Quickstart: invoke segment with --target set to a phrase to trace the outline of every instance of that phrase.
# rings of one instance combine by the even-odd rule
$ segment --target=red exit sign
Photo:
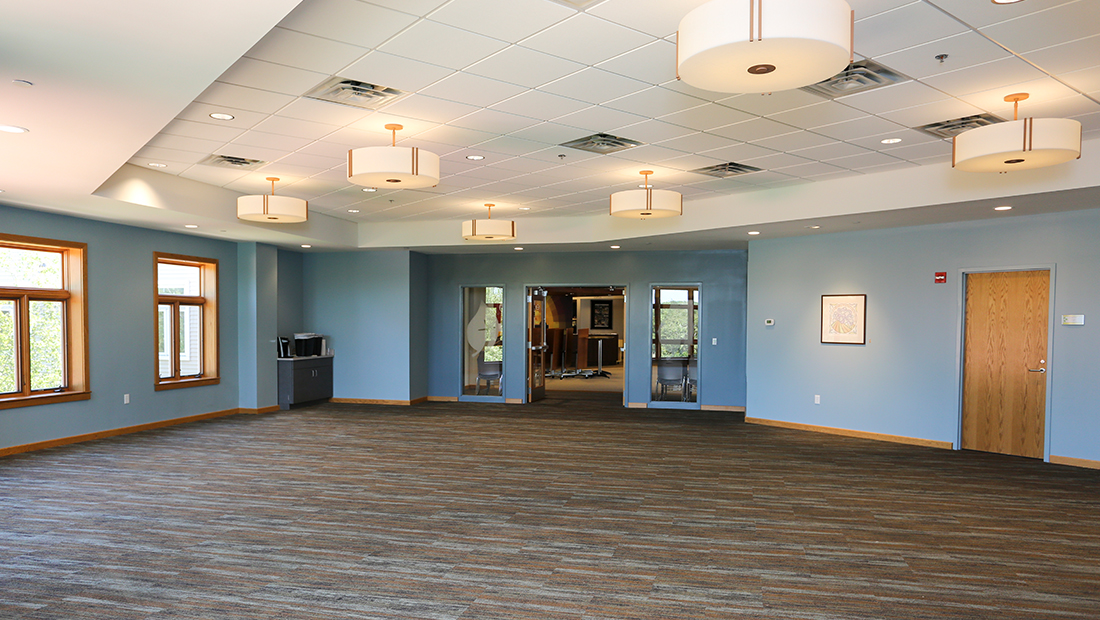
[[[934,284],[943,284],[947,283],[947,272],[935,272],[934,277]]]

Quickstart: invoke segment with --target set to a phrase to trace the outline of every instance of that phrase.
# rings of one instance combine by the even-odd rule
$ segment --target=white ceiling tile
[[[470,114],[454,120],[450,124],[460,127],[498,134],[508,134],[537,124],[539,121],[531,118],[488,109],[481,109]]]
[[[810,159],[787,153],[776,153],[760,157],[750,158],[743,160],[744,163],[767,170],[773,170],[798,165],[813,163]]]
[[[591,106],[591,107],[557,118],[556,121],[570,126],[574,126],[595,133],[609,133],[615,128],[634,124],[645,119],[644,117],[601,106]]]
[[[346,125],[360,120],[372,114],[371,110],[314,99],[303,97],[297,99],[278,111],[277,115],[279,116],[334,125]]]
[[[759,94],[742,94],[719,100],[720,104],[760,116],[768,116],[786,111],[821,103],[826,100],[821,96],[797,89],[778,92]]]
[[[481,60],[505,48],[507,44],[501,41],[432,21],[424,20],[415,24],[390,41],[379,47],[382,52],[409,58],[423,62],[459,69]]]
[[[1059,78],[1075,88],[1096,98],[1095,91],[1100,90],[1100,67],[1094,67],[1092,68],[1060,75]]]
[[[952,148],[951,141],[937,140],[935,141],[883,150],[882,152],[895,157],[911,161],[932,157],[946,155],[950,156]]]
[[[464,72],[457,72],[445,78],[420,91],[421,94],[476,106],[489,106],[526,91],[525,87]]]
[[[790,175],[804,178],[836,173],[841,173],[846,171],[846,169],[826,163],[818,162],[807,163],[790,166],[785,166],[777,169],[782,173]]]
[[[349,125],[348,129],[361,131],[375,134],[371,139],[392,142],[393,132],[384,127],[389,124],[397,124],[402,125],[402,129],[397,132],[396,137],[398,142],[420,133],[438,127],[438,123],[421,119],[416,119],[390,112],[387,107]],[[343,132],[325,138],[331,141],[338,141]]]
[[[1067,73],[1100,65],[1100,34],[1034,51],[1027,54],[1027,59],[1045,71],[1054,74]]]
[[[706,131],[754,118],[751,114],[713,103],[708,103],[703,105],[661,116],[659,120],[701,131]]]
[[[227,142],[240,135],[244,130],[240,128],[229,126],[220,126],[215,124],[176,119],[171,122],[163,129],[161,133],[216,141]]]
[[[678,150],[690,153],[698,153],[732,145],[736,142],[728,138],[708,133],[699,132],[664,141],[657,143],[661,146]]]
[[[748,142],[800,131],[799,129],[770,119],[760,118],[752,118],[746,121],[712,129],[711,133],[731,139]]]
[[[839,98],[839,102],[871,114],[876,114],[936,101],[948,98],[947,94],[916,81],[908,81],[903,83],[883,87],[860,93]]]
[[[667,160],[682,157],[688,154],[686,152],[655,145],[644,145],[604,156],[632,161],[648,163],[658,163]]]
[[[833,139],[820,135],[815,132],[805,131],[797,131],[799,132],[788,133],[754,141],[754,144],[770,149],[778,151],[791,151],[809,148],[834,143]]]
[[[661,161],[662,166],[677,170],[688,171],[718,165],[725,162],[721,159],[715,158],[704,155],[693,154]]]
[[[295,152],[281,159],[280,162],[289,165],[325,170],[346,164],[346,158],[337,158],[320,156],[301,152]]]
[[[260,113],[197,102],[193,102],[178,115],[178,119],[202,123],[212,124],[218,127],[225,127],[243,130],[250,128],[265,119],[269,115]],[[227,121],[219,121],[210,117],[210,113],[228,113],[234,115],[234,119]]]
[[[220,187],[238,180],[249,174],[247,171],[243,171],[210,166],[196,165],[189,168],[178,176],[200,182]]]
[[[523,46],[587,65],[594,65],[654,41],[654,37],[615,24],[586,13],[579,13],[523,41]]]
[[[851,143],[866,148],[881,151],[899,147],[936,141],[940,139],[926,133],[908,128],[902,128],[885,133],[863,138],[849,139]],[[890,144],[882,144],[883,139],[900,139],[901,142]],[[902,127],[895,124],[896,127]]]
[[[512,46],[464,70],[466,72],[506,82],[533,88],[583,69],[585,65],[519,46]]]
[[[367,53],[369,49],[277,27],[271,31],[245,54],[246,57],[327,74],[336,74],[343,68]]]
[[[300,5],[279,23],[281,27],[366,48],[373,48],[392,37],[416,21],[414,16],[356,0],[311,0]]]
[[[1060,117],[1064,118],[1073,117],[1100,111],[1100,103],[1079,94],[1060,99],[1038,101],[1032,102],[1029,98],[1027,102],[1021,104],[1021,116],[1027,116],[1039,118]],[[1096,76],[1100,79],[1100,70]],[[1100,80],[1096,85],[1100,89]]]
[[[861,111],[834,101],[827,101],[808,106],[775,114],[768,116],[773,120],[786,124],[806,129],[857,119],[867,115]]]
[[[541,172],[548,169],[551,165],[546,162],[530,159],[523,157],[512,157],[489,165],[490,167],[506,169],[518,173],[529,173]]]
[[[937,0],[937,5],[974,27],[980,28],[992,24],[1010,20],[1041,11],[1076,0],[1031,0],[1009,4],[998,4],[982,2],[975,2],[971,0]]]
[[[675,76],[676,50],[676,45],[664,40],[658,40],[615,57],[599,64],[598,68],[651,84],[661,84],[667,80],[670,72]]]
[[[1073,2],[1067,2],[1054,7],[979,29],[982,33],[1017,53],[1026,54],[1032,51],[1095,35],[1100,13],[1100,9],[1094,0],[1080,0]]]
[[[458,176],[465,178],[479,179],[483,182],[478,185],[483,185],[490,182],[496,182],[524,175],[517,172],[501,168],[485,166],[480,166],[464,172]]]
[[[661,38],[675,34],[683,17],[706,2],[708,0],[608,0],[588,10],[590,13],[608,20]]]
[[[362,146],[380,146],[391,142],[390,132],[382,133],[380,125],[377,131],[372,130],[368,131],[354,128],[341,128],[324,137],[323,143],[335,145],[334,147],[318,146],[317,149],[326,152],[334,151],[336,146],[342,147],[345,152],[350,148],[356,148]],[[312,146],[305,149],[314,148]]]
[[[1095,134],[1100,131],[1100,112],[1096,113],[1079,116],[1075,120],[1081,122],[1083,131],[1087,138],[1091,133],[1095,138]]]
[[[713,157],[728,162],[740,162],[752,158],[757,158],[772,154],[776,154],[778,151],[757,145],[744,143],[721,148],[702,153],[707,156]]]
[[[273,113],[294,100],[294,96],[220,82],[215,82],[197,97],[196,101],[218,106],[224,106],[236,109],[264,113]]]
[[[596,104],[615,99],[649,88],[650,84],[591,67],[539,87],[540,90]]]
[[[329,76],[324,74],[248,58],[241,58],[219,77],[219,81],[247,87],[273,91],[289,95],[298,96],[310,90]]]
[[[307,167],[291,165],[279,160],[262,169],[265,176],[276,176],[280,179],[276,184],[276,189],[283,186],[311,176],[324,171],[324,168]],[[270,191],[270,182],[268,182],[266,190]]]
[[[136,153],[133,157],[156,162],[171,162],[187,164],[193,164],[205,158],[210,153],[205,153],[197,151],[188,151],[150,146],[145,146]]]
[[[914,0],[848,0],[848,3],[855,14],[856,19],[862,19],[880,13],[894,9],[912,2]]]
[[[577,13],[572,9],[542,0],[454,0],[431,15],[430,19],[443,22],[460,28],[498,39],[514,43],[538,32]]]
[[[462,147],[470,147],[498,136],[493,133],[479,131],[447,125],[442,125],[417,134],[416,138]]]
[[[645,143],[655,143],[696,133],[691,129],[657,120],[650,119],[632,125],[616,128],[615,134]]]
[[[912,168],[920,165],[904,160],[899,160],[895,159],[893,163],[865,167],[860,169],[860,171],[866,174],[870,174],[908,168]]]
[[[968,31],[963,33],[882,56],[875,59],[883,65],[912,78],[921,79],[1010,57],[1010,53],[1000,46],[974,31]],[[947,54],[947,58],[941,61],[935,58],[941,54]]]
[[[442,124],[471,113],[479,109],[478,107],[417,94],[404,98],[386,107],[386,112],[403,116]]]
[[[264,132],[311,139],[319,139],[337,130],[339,126],[277,116],[272,116],[254,126],[255,130]]]
[[[960,99],[975,106],[1007,119],[1011,119],[1013,112],[1013,103],[1003,101],[1006,95],[1016,93],[1027,93],[1031,96],[1026,100],[1020,102],[1020,117],[1035,116],[1031,112],[1033,104],[1044,104],[1053,101],[1070,97],[1077,94],[1074,90],[1051,78],[1046,77],[1041,79],[1014,85],[1003,85],[991,90],[975,93],[961,97]]]
[[[861,118],[817,128],[813,132],[839,140],[847,141],[892,132],[903,131],[903,127],[889,120],[875,116],[869,116]]]
[[[869,168],[904,163],[903,161],[896,157],[883,153],[871,151],[866,151],[860,154],[828,160],[830,164],[853,170],[865,171]]]
[[[799,156],[819,161],[825,161],[838,158],[865,154],[870,151],[862,147],[842,142],[832,142],[832,143],[795,151],[793,152]]]
[[[328,141],[314,141],[297,151],[297,153],[317,156],[344,161],[346,162],[347,154],[350,149],[349,145],[336,143]]]
[[[930,86],[956,97],[995,88],[1001,85],[1025,82],[1042,78],[1044,74],[1026,62],[1016,57],[1011,57],[956,71],[941,74],[927,78],[923,81]]]
[[[544,122],[513,132],[512,136],[544,143],[557,145],[585,136],[585,130],[557,123]]]
[[[706,104],[703,100],[659,87],[654,87],[603,104],[609,107],[652,118],[677,112]]]
[[[494,153],[498,153],[517,156],[522,156],[546,148],[543,143],[535,142],[509,136],[501,136],[476,145],[479,150],[483,150]]]
[[[242,145],[287,151],[294,151],[310,144],[313,140],[309,138],[305,138],[255,131],[247,131],[227,146],[231,149],[233,145]]]
[[[925,2],[914,2],[899,8],[861,19],[857,16],[855,27],[855,51],[863,56],[871,58],[964,32],[969,28]]]
[[[286,150],[264,148],[235,143],[231,143],[215,151],[214,154],[258,160],[266,162],[272,162],[288,154]]]
[[[493,109],[547,121],[589,107],[588,103],[536,90],[530,90],[522,94],[494,105]]]
[[[916,127],[931,123],[945,121],[982,113],[981,109],[961,101],[953,99],[917,106],[883,114],[884,117],[905,127]]]
[[[452,74],[453,70],[439,66],[376,51],[371,53],[342,72],[342,77],[373,84],[394,88],[407,92],[414,92],[426,87]]]

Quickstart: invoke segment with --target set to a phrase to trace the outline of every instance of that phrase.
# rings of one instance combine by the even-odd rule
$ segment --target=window
[[[155,253],[157,304],[156,316],[157,352],[156,390],[218,384],[217,299],[217,260],[160,253]]]
[[[0,409],[74,400],[84,400],[90,397],[88,368],[86,290],[86,244],[0,234]]]

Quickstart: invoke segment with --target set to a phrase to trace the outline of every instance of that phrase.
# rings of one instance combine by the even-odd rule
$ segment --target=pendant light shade
[[[272,193],[268,195],[252,195],[242,196],[237,199],[237,217],[242,220],[272,223],[300,223],[308,220],[308,202],[298,198],[274,195],[274,183],[279,180],[278,176],[265,178],[272,183]]]
[[[1055,165],[1079,158],[1081,151],[1082,129],[1080,122],[1070,119],[1046,118],[1033,118],[1017,119],[1019,102],[1028,98],[1028,93],[1017,93],[1005,97],[1005,101],[1014,102],[1014,121],[981,126],[962,133],[953,138],[952,161],[953,167],[967,172],[1004,172],[1029,169]]]
[[[621,217],[648,219],[683,215],[683,199],[680,193],[668,190],[657,190],[652,188],[648,182],[648,176],[654,172],[648,170],[644,170],[639,173],[645,176],[645,189],[629,190],[612,193],[610,200],[610,215]]]
[[[391,146],[365,147],[349,150],[348,155],[348,181],[358,185],[377,188],[410,189],[435,186],[439,180],[439,157],[434,153],[414,147],[396,147],[396,131],[404,128],[400,124],[386,124],[385,128],[394,132]]]
[[[491,220],[491,209],[495,204],[486,204],[489,216],[485,219],[475,219],[463,222],[462,229],[462,237],[467,240],[511,240],[516,238],[515,222],[511,220]]]
[[[827,79],[844,70],[852,60],[854,14],[845,0],[713,0],[689,12],[681,21],[677,35],[677,76],[689,85],[706,90],[725,93],[766,93],[802,87]]]

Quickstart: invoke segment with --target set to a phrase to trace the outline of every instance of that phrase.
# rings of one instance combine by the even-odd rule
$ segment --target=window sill
[[[202,377],[204,378],[184,379],[176,381],[168,381],[158,382],[155,386],[155,391],[160,391],[177,389],[212,385],[216,385],[220,383],[220,377]]]
[[[71,391],[57,393],[37,394],[28,396],[0,397],[0,410],[14,408],[76,401],[83,400],[89,400],[91,393],[87,391]]]

